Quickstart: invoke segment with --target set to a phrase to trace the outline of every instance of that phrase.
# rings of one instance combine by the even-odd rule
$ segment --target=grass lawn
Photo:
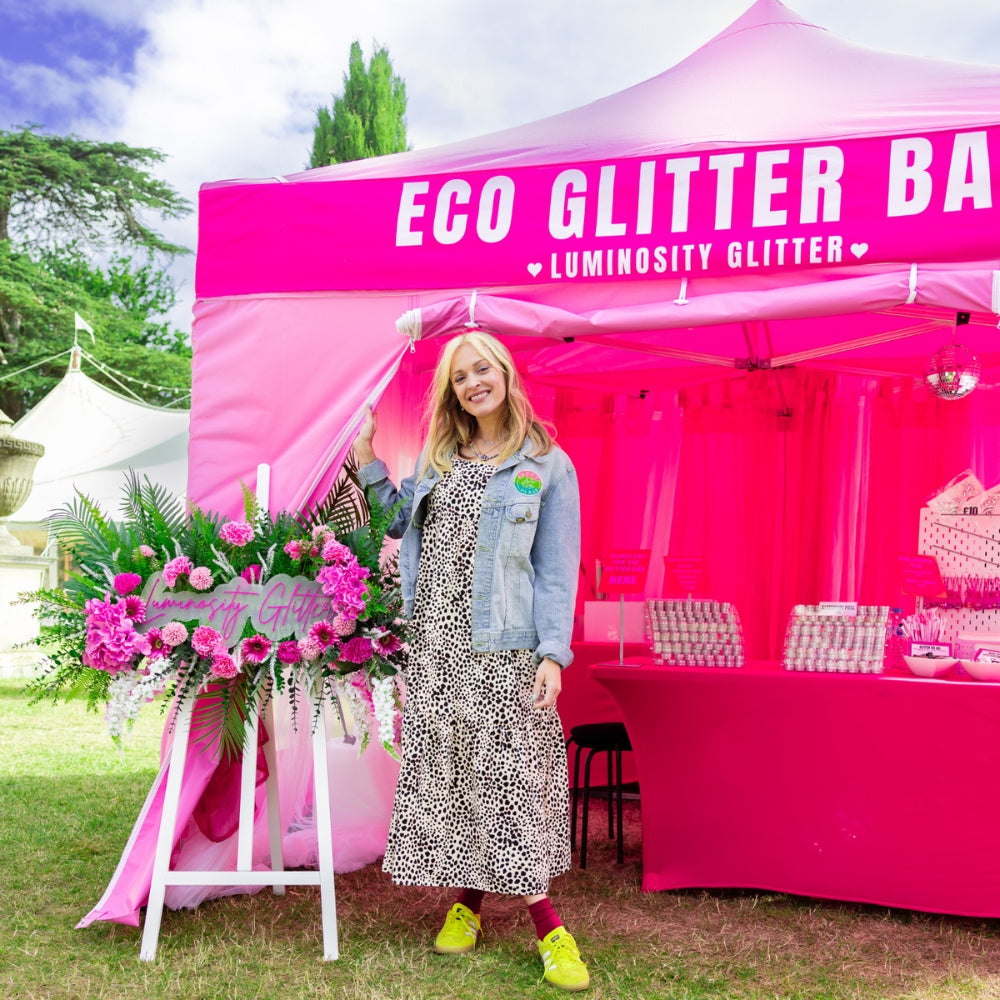
[[[87,712],[83,703],[29,705],[21,681],[0,681],[0,997],[15,1000],[175,998],[186,1000],[299,1000],[314,997],[372,1000],[550,998],[562,995],[543,982],[530,922],[522,903],[488,897],[484,909],[485,942],[472,957],[435,956],[429,946],[452,896],[447,891],[394,888],[377,864],[336,878],[340,961],[322,962],[318,888],[290,886],[283,898],[264,892],[209,902],[194,911],[165,912],[156,962],[138,961],[140,930],[109,923],[75,931],[74,925],[101,896],[157,768],[161,715],[148,709],[123,755],[107,739],[100,716]],[[591,967],[591,999],[826,998],[1000,999],[1000,921],[947,917],[748,891],[641,893],[639,806],[628,804],[625,866],[614,863],[614,844],[598,841],[602,813],[594,815],[587,871],[571,870],[552,885],[553,899]]]

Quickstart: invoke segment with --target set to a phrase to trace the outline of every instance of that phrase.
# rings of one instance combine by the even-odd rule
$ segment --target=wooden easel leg
[[[166,882],[173,847],[182,782],[188,748],[193,706],[190,698],[175,715],[175,727],[163,805],[155,852],[151,886],[144,923],[139,958],[144,961],[151,961],[155,959],[165,897]]]

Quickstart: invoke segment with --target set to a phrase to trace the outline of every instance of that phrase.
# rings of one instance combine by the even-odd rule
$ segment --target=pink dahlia
[[[277,656],[278,660],[285,664],[292,665],[298,663],[301,658],[299,644],[296,640],[292,639],[281,642],[278,647]]]
[[[339,637],[345,638],[353,634],[356,628],[357,622],[356,617],[352,617],[339,612],[334,618],[332,622],[334,629]]]
[[[309,632],[309,638],[318,644],[320,649],[324,649],[337,641],[338,635],[332,623],[328,621],[320,621],[313,624]]]
[[[174,587],[179,577],[190,573],[194,565],[188,556],[179,556],[169,561],[164,567],[163,572],[163,578],[168,587]]]
[[[219,647],[224,647],[222,636],[215,630],[208,626],[200,626],[195,628],[192,638],[192,646],[200,656],[207,657],[213,655]]]
[[[243,547],[253,540],[254,532],[253,527],[245,520],[227,522],[220,527],[220,539],[236,547]]]
[[[115,575],[114,582],[114,590],[121,596],[125,596],[133,592],[142,582],[142,578],[139,574],[128,572]]]
[[[188,633],[187,628],[180,622],[174,621],[168,623],[162,628],[161,633],[164,642],[169,646],[174,647],[184,642],[188,637]]]
[[[263,662],[267,657],[270,651],[272,645],[271,640],[260,634],[256,634],[243,640],[241,648],[242,648],[243,658],[247,661],[258,664]]]
[[[193,569],[189,575],[189,583],[196,591],[204,591],[209,589],[213,586],[214,582],[211,572],[207,567],[200,566]]]
[[[221,651],[216,653],[213,657],[209,672],[216,677],[226,679],[230,679],[236,676],[239,672],[239,668],[233,657],[226,652]]]
[[[348,640],[341,645],[338,656],[339,661],[361,664],[372,658],[374,651],[370,638],[359,636]]]
[[[299,640],[297,644],[300,653],[301,659],[307,662],[315,661],[323,652],[324,647],[314,639],[309,636]]]

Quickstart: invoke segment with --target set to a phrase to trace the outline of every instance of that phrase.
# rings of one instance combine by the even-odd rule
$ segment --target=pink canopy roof
[[[847,42],[804,20],[776,0],[759,0],[740,19],[675,67],[622,93],[535,123],[434,149],[339,165],[287,177],[207,183],[201,191],[189,495],[213,506],[232,506],[234,480],[251,478],[259,460],[274,466],[275,503],[292,506],[315,495],[347,449],[364,403],[379,397],[404,348],[395,321],[414,339],[453,332],[471,317],[519,340],[520,362],[537,383],[648,389],[790,363],[859,372],[919,374],[927,357],[950,339],[957,310],[972,314],[960,340],[981,356],[989,379],[996,353],[998,222],[994,193],[1000,173],[1000,69],[887,54]]]

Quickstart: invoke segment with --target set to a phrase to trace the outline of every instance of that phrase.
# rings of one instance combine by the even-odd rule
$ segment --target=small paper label
[[[978,648],[973,658],[974,662],[996,663],[1000,663],[1000,649],[992,648]]]
[[[916,657],[935,658],[940,658],[951,657],[952,653],[950,644],[942,643],[911,642],[909,655]]]
[[[856,617],[858,612],[858,602],[821,602],[818,606],[817,612],[819,615]]]

